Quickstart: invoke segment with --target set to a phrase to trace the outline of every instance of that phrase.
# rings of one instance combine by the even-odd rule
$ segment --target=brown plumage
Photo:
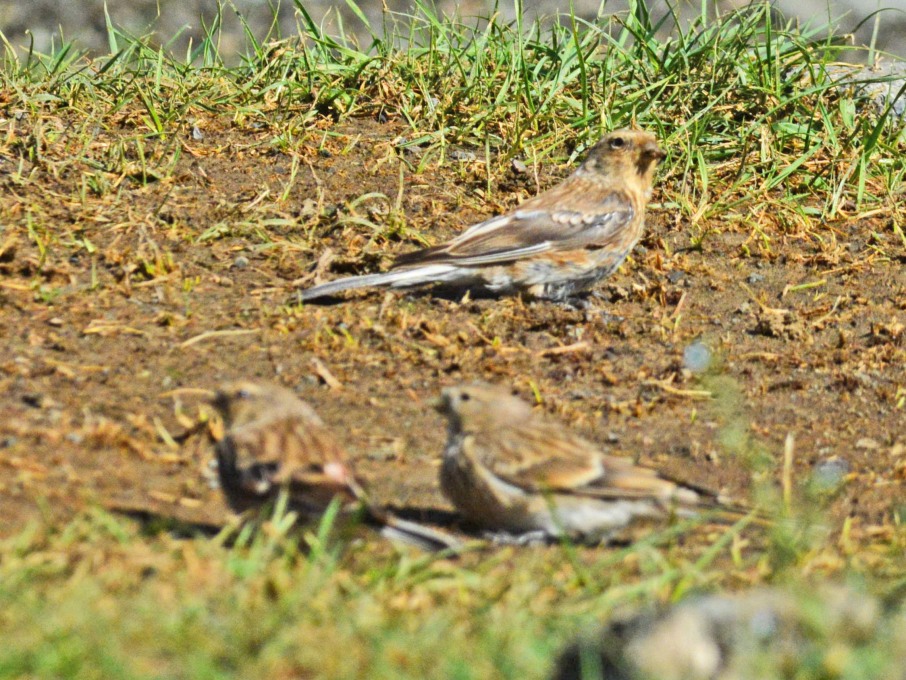
[[[486,385],[471,385],[444,389],[438,409],[448,417],[448,438],[440,474],[441,490],[467,519],[484,528],[514,532],[542,532],[552,537],[564,534],[590,542],[600,542],[638,518],[659,519],[675,514],[686,517],[711,508],[739,520],[746,512],[722,503],[716,495],[669,479],[652,469],[636,465],[629,459],[602,454],[597,446],[547,418],[533,412],[531,406],[501,389]]]
[[[362,517],[364,522],[379,529],[383,535],[430,550],[458,547],[457,541],[443,533],[393,516],[372,504],[351,470],[346,453],[311,407],[285,388],[253,381],[240,381],[220,386],[212,402],[223,417],[226,429],[224,436],[216,445],[219,476],[222,489],[230,506],[237,512],[256,510],[276,499],[281,489],[286,489],[291,508],[307,520],[319,518],[335,498],[340,499],[343,515]]]
[[[562,300],[588,288],[617,269],[642,235],[647,201],[650,196],[655,168],[664,155],[652,133],[634,130],[620,130],[610,133],[590,149],[585,160],[573,174],[558,185],[520,205],[515,211],[475,225],[448,243],[399,256],[390,272],[340,279],[299,292],[303,301],[352,289],[375,286],[408,287],[438,283],[504,294],[523,292],[538,298]]]

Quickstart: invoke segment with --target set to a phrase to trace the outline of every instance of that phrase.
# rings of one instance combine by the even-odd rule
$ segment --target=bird
[[[554,421],[534,412],[530,405],[499,386],[476,384],[445,388],[435,406],[448,420],[447,440],[440,469],[440,490],[462,515],[473,524],[491,532],[534,540],[567,537],[586,543],[605,543],[619,530],[640,519],[663,519],[673,516],[687,517],[709,509],[736,520],[746,516],[747,511],[708,491],[671,480],[654,469],[638,465],[628,458],[603,454],[597,446]]]
[[[665,155],[654,135],[646,131],[623,129],[609,133],[589,150],[586,158],[572,175],[556,186],[522,203],[515,211],[477,223],[449,242],[399,256],[388,272],[339,279],[298,292],[299,299],[306,301],[353,289],[384,286],[403,288],[434,284],[477,289],[495,295],[523,293],[529,297],[564,302],[613,273],[627,257],[643,233],[646,205],[650,197],[656,165]]]
[[[884,639],[885,632],[896,628],[896,612],[885,612],[880,602],[866,592],[831,581],[803,586],[759,587],[739,592],[693,596],[677,604],[659,608],[645,607],[633,613],[618,615],[597,631],[581,634],[559,657],[550,680],[574,680],[600,678],[611,680],[638,680],[645,678],[663,680],[740,680],[744,678],[825,677],[829,655],[845,659],[865,656],[866,646]],[[878,671],[876,677],[901,677],[906,657],[906,647],[902,646],[886,657],[897,672],[887,676]]]
[[[298,513],[304,521],[321,518],[334,500],[338,499],[343,517],[356,518],[380,531],[385,537],[432,551],[459,549],[459,541],[445,533],[396,517],[373,504],[351,470],[347,454],[311,406],[300,399],[290,390],[274,384],[250,379],[221,384],[210,401],[224,421],[224,435],[215,445],[220,484],[229,506],[238,513],[255,512],[276,500],[282,489],[286,491],[290,508]]]

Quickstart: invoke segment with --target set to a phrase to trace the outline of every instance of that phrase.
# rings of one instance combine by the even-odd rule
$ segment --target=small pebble
[[[746,282],[749,284],[756,284],[761,282],[765,279],[764,275],[756,273],[752,273],[747,277]]]
[[[463,150],[455,149],[450,151],[448,155],[451,160],[460,161],[473,161],[477,158],[474,152]]]
[[[708,347],[703,343],[699,341],[695,341],[684,349],[683,356],[683,363],[685,367],[694,373],[701,373],[705,371],[709,368],[711,361],[711,353]]]
[[[238,269],[246,269],[249,265],[249,261],[247,257],[241,255],[236,257],[232,266]]]
[[[837,458],[828,460],[822,461],[814,465],[812,473],[812,483],[820,490],[831,490],[837,488],[843,482],[846,475],[849,471],[849,465],[847,460]]]

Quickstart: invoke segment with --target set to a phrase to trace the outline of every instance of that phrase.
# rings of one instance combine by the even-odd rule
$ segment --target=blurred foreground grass
[[[33,527],[0,545],[0,673],[4,677],[131,678],[170,677],[202,678],[249,677],[544,678],[549,673],[558,650],[580,632],[593,629],[609,615],[646,603],[669,603],[698,590],[737,589],[766,580],[803,592],[830,573],[849,579],[857,592],[877,592],[895,603],[902,595],[902,542],[887,553],[876,551],[870,563],[841,560],[835,546],[821,541],[799,542],[795,564],[774,563],[771,543],[735,529],[684,533],[669,529],[624,549],[578,549],[561,546],[523,549],[493,548],[467,553],[455,561],[395,550],[379,542],[353,543],[344,551],[310,531],[311,552],[301,553],[297,535],[280,519],[227,548],[220,539],[175,539],[166,534],[141,533],[132,523],[92,510],[57,531]],[[871,658],[873,669],[888,668],[904,643],[891,643],[906,632],[891,627],[882,638],[859,640],[858,658]],[[831,671],[821,658],[804,665],[801,672],[776,677],[803,678],[901,677],[863,675],[835,657],[841,672]],[[822,601],[806,601],[820,612]]]

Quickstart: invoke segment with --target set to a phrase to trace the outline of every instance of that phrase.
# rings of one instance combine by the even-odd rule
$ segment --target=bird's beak
[[[438,397],[431,402],[432,408],[443,415],[447,416],[452,413],[451,401],[451,397],[448,393],[448,389],[444,389]]]
[[[208,399],[208,402],[221,413],[226,413],[229,403],[229,399],[226,393],[220,390],[216,390]]]
[[[648,142],[641,148],[644,155],[652,159],[661,160],[666,157],[666,153],[654,142]]]

